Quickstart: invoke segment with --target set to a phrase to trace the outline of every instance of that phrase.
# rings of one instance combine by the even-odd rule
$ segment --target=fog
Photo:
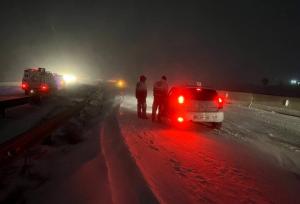
[[[299,77],[297,44],[299,41],[296,27],[299,16],[292,5],[274,4],[272,9],[264,3],[255,2],[251,3],[220,4],[200,3],[194,2],[190,4],[162,4],[153,3],[149,4],[135,3],[107,4],[96,1],[83,1],[79,2],[63,1],[39,1],[31,0],[26,2],[10,1],[4,1],[1,5],[0,20],[2,26],[0,36],[1,45],[0,68],[0,81],[20,81],[24,68],[33,67],[44,67],[51,71],[62,74],[71,73],[81,78],[90,80],[101,79],[122,78],[133,84],[141,73],[146,75],[151,83],[165,74],[172,83],[183,83],[193,81],[199,81],[209,86],[233,86],[239,84],[261,84],[262,77],[279,80],[287,80],[292,77]]]

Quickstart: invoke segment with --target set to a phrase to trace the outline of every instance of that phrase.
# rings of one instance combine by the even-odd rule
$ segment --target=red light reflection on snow
[[[172,152],[172,158],[177,162],[171,162],[170,165],[174,167],[176,175],[184,175],[182,180],[187,188],[194,186],[200,196],[210,194],[209,197],[216,198],[215,202],[219,203],[225,200],[234,202],[235,196],[233,192],[237,193],[238,188],[240,193],[239,197],[248,197],[249,193],[248,189],[264,189],[257,181],[250,176],[242,169],[238,169],[237,163],[242,162],[237,159],[236,155],[232,155],[235,151],[229,150],[230,146],[225,146],[210,138],[205,133],[211,131],[204,127],[195,128],[190,126],[190,128],[194,128],[194,130],[173,129],[156,131],[155,135],[160,135],[159,144],[165,148],[168,152]],[[252,194],[251,195],[253,199],[262,201],[263,199],[262,195]],[[199,182],[198,177],[201,178],[201,182],[213,185],[204,187]],[[214,195],[218,192],[218,196]]]

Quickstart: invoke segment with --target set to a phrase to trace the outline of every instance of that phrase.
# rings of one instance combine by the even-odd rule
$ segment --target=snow
[[[245,141],[255,145],[255,146],[273,156],[281,166],[299,174],[300,172],[300,118],[257,109],[236,105],[228,105],[225,112],[226,119],[223,125],[223,131],[234,137]]]
[[[112,199],[114,203],[129,203],[133,204],[144,203],[158,203],[157,198],[153,194],[136,165],[133,158],[131,157],[130,153],[121,136],[119,127],[118,122],[114,114],[106,118],[102,132],[101,142],[102,146],[102,151],[107,165],[109,177],[109,181],[112,194]]]
[[[70,203],[112,203],[112,199],[106,164],[102,154],[100,142],[101,133],[100,129],[102,128],[101,122],[106,112],[108,113],[110,109],[104,106],[103,90],[99,89],[92,92],[86,95],[86,99],[85,107],[62,127],[52,134],[52,142],[41,145],[36,145],[27,152],[31,156],[28,164],[24,167],[24,156],[20,157],[19,160],[1,167],[0,172],[0,202],[4,202],[9,203],[13,202],[18,203]],[[68,137],[79,137],[81,138],[75,143],[69,141]]]
[[[299,158],[297,148],[299,137],[299,118],[231,105],[226,108],[224,125],[221,130],[215,130],[206,125],[193,125],[187,129],[177,129],[165,125],[137,119],[135,112],[135,102],[133,97],[126,96],[119,117],[122,134],[130,151],[146,180],[155,194],[162,203],[295,203],[300,202],[298,194],[300,190],[300,182],[298,178],[293,172],[299,173],[295,167]],[[286,140],[290,142],[289,146],[285,146]],[[294,166],[286,165],[291,162]],[[282,155],[285,154],[278,159],[278,155]]]
[[[34,167],[31,171],[44,175],[48,178],[44,185],[36,189],[30,189],[26,192],[25,199],[30,203],[89,203],[93,204],[100,203],[112,203],[110,190],[107,175],[107,171],[101,151],[100,143],[94,142],[99,140],[99,123],[89,130],[85,130],[85,134],[83,135],[84,141],[78,145],[72,146],[65,145],[57,147],[42,158],[34,163]]]
[[[289,109],[281,107],[268,106],[259,104],[255,104],[251,105],[251,109],[252,108],[263,110],[265,110],[275,113],[273,112],[283,114],[291,116],[300,117],[300,111],[298,110],[293,109]]]
[[[136,106],[136,98],[130,95],[125,95],[124,97],[123,95],[122,106],[122,107],[133,111],[136,111],[137,107]],[[149,115],[152,111],[153,96],[149,95],[151,96],[148,96],[146,102],[147,106],[147,110],[146,110]]]
[[[72,106],[86,98],[92,88],[88,86],[81,85],[76,87],[70,87],[69,89],[59,92],[55,95],[47,98],[43,98],[41,104],[26,104],[7,109],[5,118],[0,117],[0,143],[5,141],[28,130],[41,122],[48,119],[52,117],[56,114],[63,111],[71,106]],[[5,98],[9,98],[13,96],[5,96]],[[1,101],[1,95],[0,98]]]
[[[6,110],[6,118],[0,118],[0,133],[1,131],[0,139],[0,143],[12,138],[15,136],[20,134],[28,130],[38,124],[44,120],[46,120],[61,111],[65,110],[71,103],[67,100],[61,101],[57,98],[53,98],[43,102],[42,105],[38,105],[26,104],[12,108]]]
[[[0,130],[1,134],[0,139],[0,143],[12,138],[15,136],[20,134],[33,127],[41,121],[48,118],[50,113],[51,114],[52,114],[58,110],[62,110],[63,108],[62,106],[58,106],[57,103],[53,103],[52,104],[53,100],[51,100],[41,106],[37,106],[29,104],[22,105],[14,108],[12,109],[8,109],[6,112],[7,117],[5,118],[0,118]]]
[[[22,90],[20,86],[20,82],[0,82],[0,96],[11,95],[19,95],[24,94],[24,91]]]
[[[85,105],[78,114],[77,114],[62,127],[52,134],[52,139],[43,145],[37,145],[29,150],[30,160],[23,173],[24,165],[24,159],[23,155],[19,160],[0,168],[0,202],[13,203],[95,203],[129,203],[157,203],[157,201],[143,179],[130,155],[128,150],[120,138],[118,124],[109,119],[116,117],[112,113],[119,104],[118,101],[122,100],[122,97],[113,97],[101,89],[96,89],[86,96],[85,100]],[[75,137],[77,142],[73,142],[70,138]],[[103,119],[108,116],[103,125]],[[78,136],[81,140],[77,140]]]
[[[136,118],[136,99],[131,96],[120,96],[116,97],[98,88],[80,88],[80,94],[76,93],[77,86],[73,91],[58,96],[61,105],[65,95],[77,101],[86,101],[85,107],[62,127],[53,134],[51,143],[46,145],[38,145],[30,150],[31,160],[26,173],[21,173],[24,157],[0,170],[0,202],[4,195],[9,195],[10,201],[14,199],[21,203],[150,203],[217,203],[299,203],[300,181],[298,174],[299,142],[299,118],[245,107],[233,104],[225,107],[225,120],[221,130],[213,129],[207,124],[193,124],[185,129],[172,127],[166,124],[153,123],[149,120],[141,120]],[[26,115],[26,111],[36,113],[28,107],[24,107],[23,111],[12,111],[9,118],[11,122],[20,118],[20,123],[32,120],[21,115]],[[149,97],[147,113],[151,113],[151,99]],[[66,137],[76,137],[76,143],[70,142]],[[121,101],[121,109],[116,108]]]

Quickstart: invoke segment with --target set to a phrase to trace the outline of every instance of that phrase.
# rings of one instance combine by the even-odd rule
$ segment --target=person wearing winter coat
[[[135,94],[137,101],[137,112],[138,118],[147,119],[146,110],[147,106],[146,101],[147,95],[147,91],[146,78],[143,74],[142,76],[141,74],[140,79],[138,82],[137,81]]]
[[[156,121],[156,120],[160,121],[162,116],[165,114],[167,106],[168,89],[168,85],[166,76],[162,76],[160,80],[155,83],[154,82],[153,90],[153,94],[154,98],[152,108],[152,121]],[[157,112],[158,110],[158,114]]]

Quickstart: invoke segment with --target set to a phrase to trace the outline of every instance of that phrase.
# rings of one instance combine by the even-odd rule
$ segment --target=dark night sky
[[[1,55],[0,60],[0,81],[12,81],[19,80],[25,67],[38,66],[47,67],[56,72],[74,72],[82,76],[90,76],[94,78],[113,77],[123,77],[127,79],[135,79],[141,72],[152,78],[156,78],[165,73],[172,81],[187,80],[199,80],[211,85],[223,85],[245,83],[260,83],[262,77],[266,76],[271,79],[286,80],[292,77],[300,78],[299,64],[300,54],[300,4],[292,1],[269,1],[249,0],[224,2],[208,1],[186,1],[162,3],[162,1],[147,3],[129,1],[121,3],[105,3],[93,0],[77,1],[65,1],[11,0],[1,1],[0,16],[1,25],[0,40]]]

